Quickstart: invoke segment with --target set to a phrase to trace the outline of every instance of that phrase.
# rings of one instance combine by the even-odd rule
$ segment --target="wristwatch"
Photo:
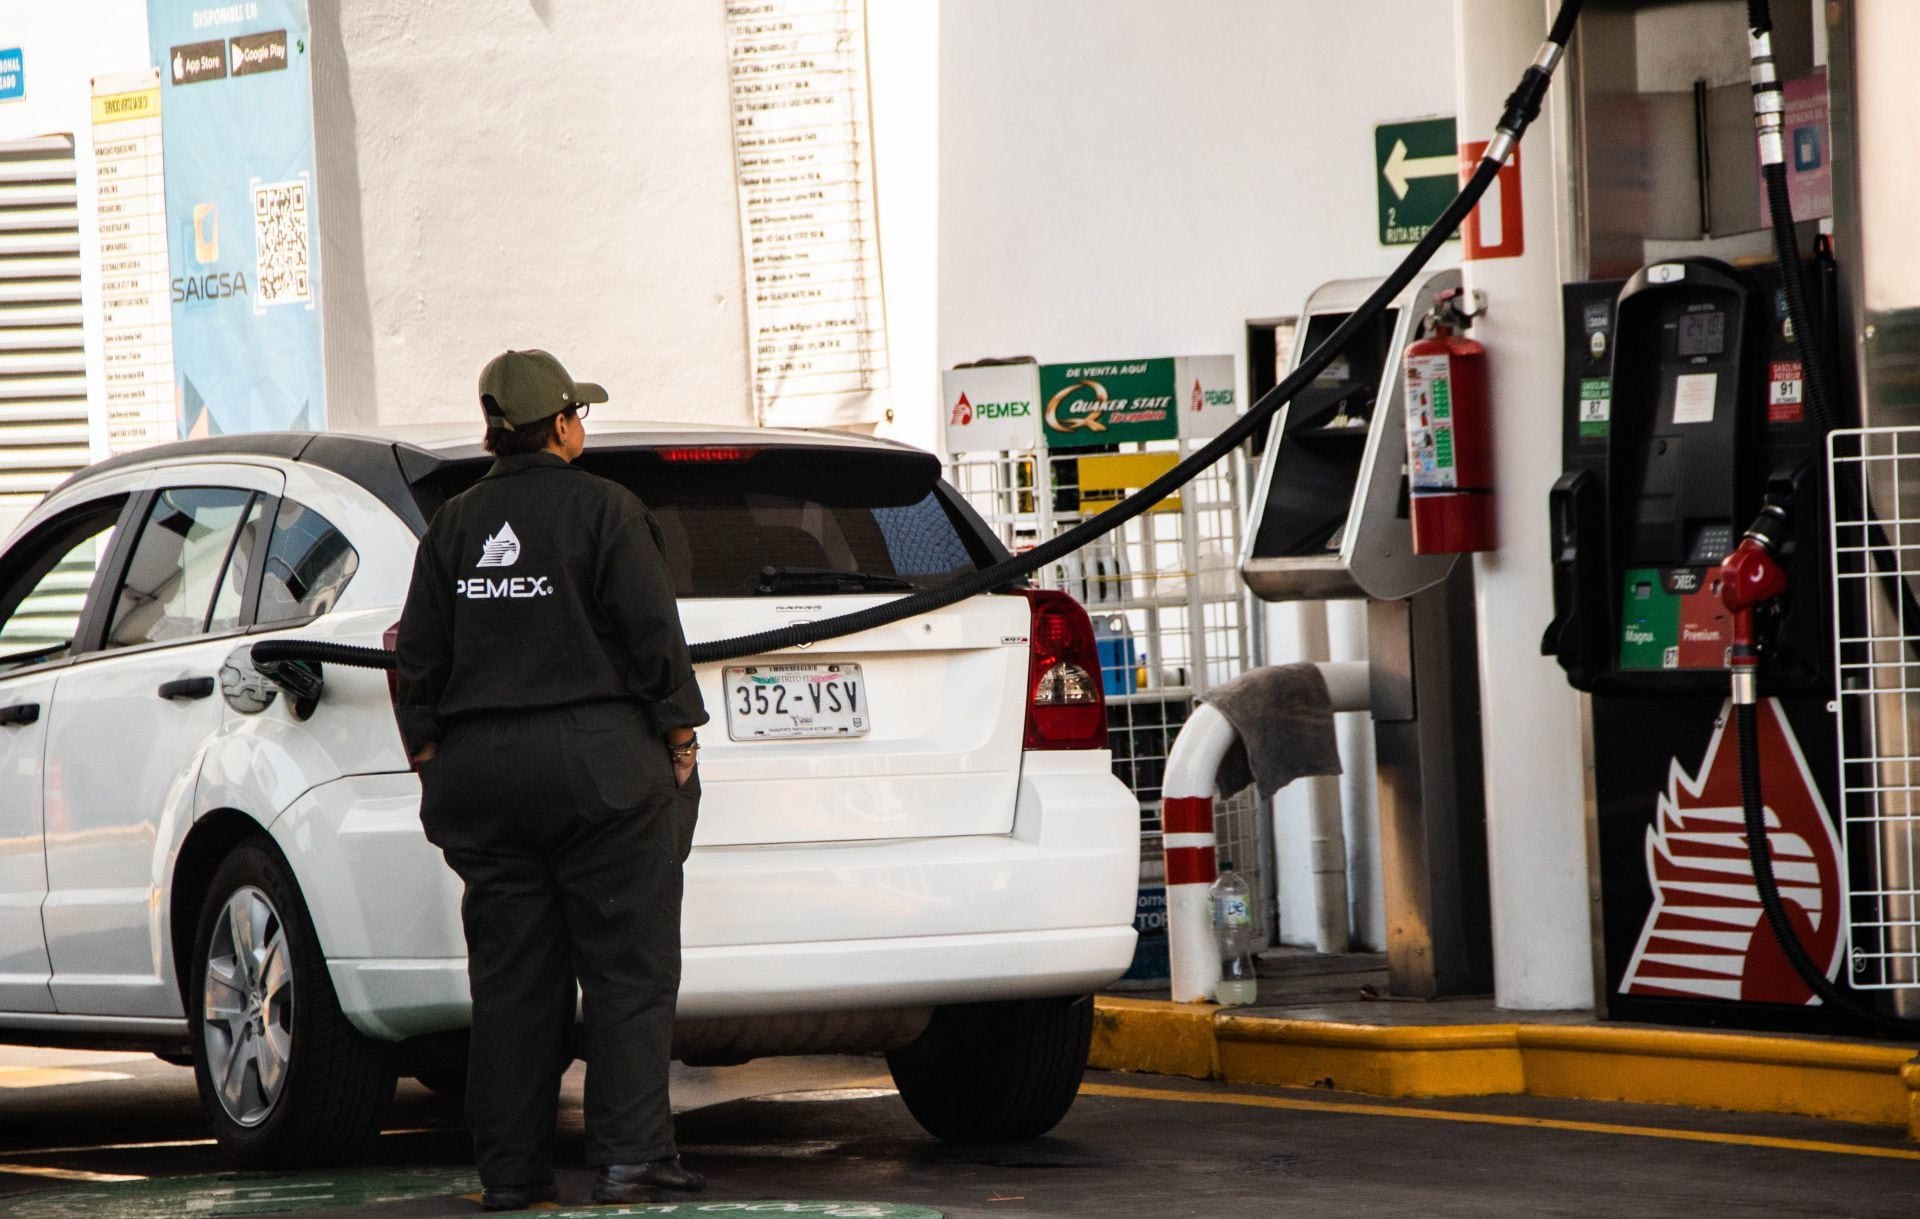
[[[676,761],[683,761],[694,757],[700,749],[697,733],[679,745],[668,745],[668,751],[672,759]]]

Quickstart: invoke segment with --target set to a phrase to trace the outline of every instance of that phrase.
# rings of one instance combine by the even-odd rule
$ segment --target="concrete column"
[[[1488,348],[1495,438],[1500,550],[1475,559],[1496,1003],[1520,1010],[1582,1008],[1593,1003],[1580,732],[1576,694],[1537,645],[1552,613],[1546,499],[1560,468],[1561,291],[1567,210],[1567,113],[1564,68],[1558,75],[1549,106],[1526,136],[1521,149],[1525,246],[1519,257],[1463,263],[1466,286],[1486,293],[1488,312],[1472,332]],[[1541,0],[1455,0],[1457,117],[1461,142],[1487,140],[1508,94],[1543,42],[1554,5]]]

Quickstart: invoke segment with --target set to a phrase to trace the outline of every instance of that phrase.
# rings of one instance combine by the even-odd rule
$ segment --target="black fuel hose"
[[[1883,1032],[1910,1039],[1920,1034],[1920,1023],[1888,1016],[1860,1002],[1835,985],[1802,944],[1787,915],[1774,870],[1764,816],[1764,800],[1760,772],[1756,704],[1737,701],[1734,710],[1747,849],[1758,895],[1770,930],[1794,972],[1822,1002]],[[1774,243],[1796,349],[1800,359],[1811,421],[1821,436],[1833,431],[1835,420],[1828,371],[1816,336],[1794,220],[1784,159],[1763,158],[1762,166]],[[1748,0],[1749,26],[1756,39],[1771,35],[1770,0]],[[1764,80],[1756,71],[1755,96],[1781,91],[1769,60]],[[1865,494],[1855,479],[1843,476],[1838,490],[1848,503]],[[1869,521],[1875,537],[1870,549],[1887,548],[1887,539],[1876,523]],[[1900,591],[1911,598],[1902,581]]]
[[[344,666],[390,670],[396,667],[396,655],[392,650],[305,639],[274,639],[253,644],[249,650],[252,658],[257,662],[304,661],[340,664]]]
[[[929,612],[1008,585],[1065,556],[1134,519],[1227,456],[1324,370],[1356,335],[1390,305],[1466,219],[1538,113],[1577,20],[1583,0],[1562,0],[1546,41],[1509,98],[1485,155],[1444,212],[1372,294],[1283,380],[1267,392],[1227,429],[1138,491],[1107,510],[1028,551],[941,585],[858,611],[745,635],[693,644],[689,649],[694,663],[707,663],[776,651],[866,631]],[[255,644],[255,654],[265,659],[323,659],[302,640]],[[392,668],[390,652],[380,661],[335,656],[334,663]]]

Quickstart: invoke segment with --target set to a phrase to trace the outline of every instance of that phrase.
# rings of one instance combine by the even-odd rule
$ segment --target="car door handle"
[[[18,703],[0,709],[0,726],[24,726],[36,723],[40,715],[40,705],[36,703]]]
[[[158,696],[163,699],[183,699],[196,700],[208,697],[214,692],[216,684],[212,677],[179,678],[163,683],[158,688]]]

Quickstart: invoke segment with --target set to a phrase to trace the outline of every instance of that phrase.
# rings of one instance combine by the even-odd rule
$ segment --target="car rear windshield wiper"
[[[786,566],[765,566],[761,570],[756,592],[761,595],[801,591],[881,591],[910,590],[916,587],[909,581],[897,576],[859,571],[849,571],[812,567]]]

